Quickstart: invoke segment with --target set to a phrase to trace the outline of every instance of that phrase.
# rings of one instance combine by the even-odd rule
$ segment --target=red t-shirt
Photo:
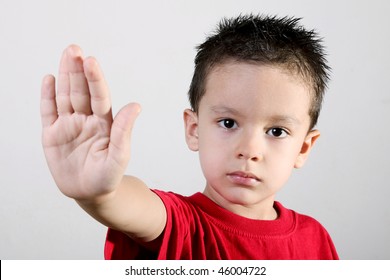
[[[218,205],[201,193],[197,193],[189,197],[185,197],[171,192],[155,191],[163,201],[167,212],[167,221],[165,229],[161,236],[159,237],[161,244],[156,252],[148,250],[144,245],[117,231],[109,229],[105,246],[105,259],[223,259],[227,260],[252,259],[338,259],[338,256],[330,236],[321,224],[312,218],[285,208],[279,203],[275,202],[274,206],[278,213],[278,218],[272,221],[254,220],[242,217],[228,211]]]

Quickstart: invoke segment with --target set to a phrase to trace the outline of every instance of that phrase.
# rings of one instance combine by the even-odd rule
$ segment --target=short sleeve
[[[129,259],[134,260],[151,259],[191,259],[191,239],[189,238],[189,232],[193,219],[191,213],[191,207],[183,196],[169,192],[153,190],[160,198],[163,202],[167,213],[167,220],[165,228],[162,234],[159,238],[160,243],[157,247],[157,251],[151,251],[146,244],[136,241],[123,233],[112,229],[108,229],[104,251],[104,257],[108,260],[114,259],[119,260]]]

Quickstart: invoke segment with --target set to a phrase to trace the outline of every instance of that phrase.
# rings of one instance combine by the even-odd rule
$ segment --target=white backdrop
[[[285,206],[314,217],[327,227],[342,259],[390,259],[390,187],[389,183],[390,159],[390,69],[390,2],[385,0],[359,1],[289,1],[240,0],[152,1],[0,0],[0,148],[0,259],[102,259],[106,229],[83,212],[74,201],[63,196],[55,186],[45,162],[40,141],[41,130],[39,112],[40,81],[46,73],[56,74],[62,50],[71,43],[79,44],[87,55],[93,55],[100,61],[111,89],[114,113],[130,101],[137,101],[144,107],[133,132],[132,157],[128,172],[144,179],[151,187],[188,194],[203,190],[204,182],[196,154],[187,149],[184,139],[182,112],[188,105],[186,94],[192,77],[195,48],[215,26],[221,17],[250,12],[303,17],[302,23],[307,27],[317,29],[324,38],[333,72],[318,127],[322,134],[305,168],[296,171],[278,198]]]

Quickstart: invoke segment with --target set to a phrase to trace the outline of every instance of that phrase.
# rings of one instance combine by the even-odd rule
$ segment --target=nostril
[[[256,162],[260,159],[257,157],[252,157],[251,160],[255,162]]]
[[[239,155],[238,153],[238,158],[241,159],[249,160],[252,161],[256,162],[259,161],[260,157],[260,155],[258,156],[247,156],[241,153]]]

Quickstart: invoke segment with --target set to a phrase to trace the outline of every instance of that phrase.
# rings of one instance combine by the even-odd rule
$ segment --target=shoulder
[[[290,217],[292,217],[294,221],[294,232],[291,237],[294,243],[301,244],[305,244],[306,251],[311,253],[315,255],[306,256],[301,258],[316,259],[339,259],[336,249],[332,240],[328,232],[322,224],[314,218],[310,216],[296,212],[296,211],[286,208],[279,203],[276,203],[277,207],[280,207],[281,211],[285,212],[290,213]]]
[[[291,219],[293,226],[294,230],[294,235],[299,237],[312,239],[312,240],[316,239],[321,240],[330,240],[329,234],[323,225],[319,221],[314,218],[310,216],[305,214],[299,213],[291,209],[286,208],[279,202],[275,202],[275,207],[279,212],[290,220]]]
[[[188,229],[188,225],[192,223],[194,219],[198,216],[199,209],[196,200],[192,199],[198,195],[186,196],[172,192],[163,191],[159,190],[151,190],[155,192],[162,201],[165,207],[167,215],[167,228],[169,228],[170,224],[174,223],[176,227],[183,228],[186,232]]]
[[[178,194],[177,193],[158,190],[152,190],[162,201],[168,213],[171,211],[185,211],[190,209],[188,208],[193,208],[194,203],[191,201],[191,197],[186,196]]]
[[[159,190],[151,190],[156,193],[163,202],[167,209],[167,212],[171,208],[175,210],[188,211],[196,211],[194,212],[200,211],[205,208],[213,208],[217,206],[201,193],[196,193],[190,196],[186,196],[172,192],[163,191]]]
[[[275,201],[275,207],[279,213],[285,215],[294,220],[295,220],[296,226],[303,227],[316,227],[323,228],[319,221],[318,221],[314,218],[308,215],[300,213],[294,210],[285,207],[279,202]]]

